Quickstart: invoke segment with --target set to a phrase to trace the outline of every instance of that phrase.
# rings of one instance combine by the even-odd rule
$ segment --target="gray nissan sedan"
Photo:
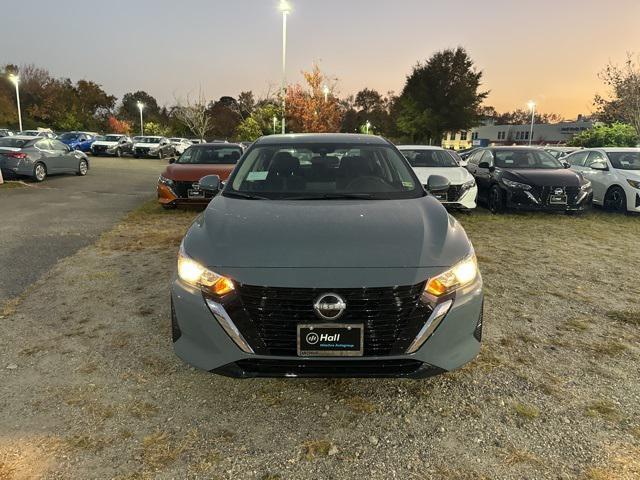
[[[464,229],[422,185],[401,153],[389,141],[373,136],[334,134],[304,134],[266,136],[251,145],[224,186],[216,175],[202,178],[199,189],[219,193],[192,225],[181,243],[171,297],[172,329],[175,352],[186,362],[207,371],[237,377],[425,377],[455,369],[472,360],[479,353],[482,330],[483,291],[474,251]],[[427,186],[432,193],[448,189],[447,179],[432,175]]]

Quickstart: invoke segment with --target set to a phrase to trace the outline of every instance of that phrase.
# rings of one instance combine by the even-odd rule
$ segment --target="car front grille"
[[[144,156],[149,154],[150,149],[147,147],[136,147],[135,149],[135,153],[140,156]]]
[[[424,288],[424,283],[411,286],[385,287],[381,288],[326,289],[312,288],[280,288],[243,285],[238,285],[238,291],[241,302],[266,349],[266,354],[284,356],[297,356],[297,323],[328,323],[319,319],[314,312],[313,305],[320,295],[330,292],[338,294],[345,300],[347,307],[344,313],[336,323],[364,323],[364,342],[363,355],[368,356],[382,356],[397,353],[398,344],[404,344],[415,337],[414,325],[423,324],[432,310],[419,300]],[[401,353],[407,348],[403,347]]]
[[[173,189],[176,194],[180,198],[188,198],[188,190],[195,188],[193,185],[199,183],[196,181],[176,181],[174,184]],[[213,193],[209,192],[205,192],[205,199],[210,199],[214,197]]]
[[[539,200],[541,204],[545,205],[556,206],[549,203],[549,197],[558,189],[562,190],[563,194],[567,194],[567,205],[575,205],[580,192],[580,187],[552,186],[545,186],[543,187],[534,187],[533,192],[534,196]]]
[[[457,201],[460,197],[462,193],[462,185],[451,185],[448,190],[447,193],[447,201],[452,202]]]

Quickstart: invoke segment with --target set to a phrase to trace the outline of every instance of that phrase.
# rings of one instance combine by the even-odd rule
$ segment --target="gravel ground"
[[[480,212],[459,217],[475,245],[486,285],[485,337],[481,356],[461,370],[426,380],[235,380],[198,371],[184,364],[171,352],[168,285],[179,240],[195,213],[165,212],[148,203],[97,242],[64,260],[0,312],[0,478],[120,478],[331,479],[359,478],[378,479],[635,479],[640,478],[640,368],[640,291],[637,249],[640,236],[640,218],[594,212],[580,217],[514,214],[496,217]]]

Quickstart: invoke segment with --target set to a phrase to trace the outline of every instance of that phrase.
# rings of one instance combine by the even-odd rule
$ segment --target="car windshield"
[[[371,199],[396,199],[417,198],[425,195],[424,190],[401,155],[392,146],[364,144],[328,144],[295,143],[288,145],[257,145],[250,149],[237,168],[224,192],[224,196],[242,196],[250,198],[285,199],[303,200],[356,198]]]
[[[97,140],[100,140],[110,142],[118,142],[122,137],[118,135],[108,135],[105,137],[98,137]]]
[[[80,134],[76,133],[66,133],[57,138],[62,141],[70,141],[75,140],[79,138]]]
[[[640,170],[640,151],[632,151],[630,152],[608,152],[607,154],[610,160],[613,167],[617,169],[626,170]]]
[[[411,149],[402,149],[401,152],[407,159],[412,167],[457,167],[459,166],[450,153],[443,150]]]
[[[179,158],[176,163],[183,164],[236,164],[242,155],[242,150],[237,147],[222,147],[206,146],[204,147],[192,147],[187,149]]]
[[[0,147],[17,148],[21,148],[25,147],[29,143],[34,141],[32,139],[28,139],[8,137],[0,138]]]
[[[542,150],[528,149],[501,149],[494,151],[495,161],[495,166],[502,168],[529,169],[561,169],[565,167],[550,154]]]
[[[160,142],[162,140],[158,137],[143,137],[138,140],[139,143],[143,143],[156,144]]]

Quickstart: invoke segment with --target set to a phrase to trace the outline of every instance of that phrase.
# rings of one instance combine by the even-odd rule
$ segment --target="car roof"
[[[361,144],[384,145],[390,145],[387,141],[381,137],[372,135],[349,134],[335,133],[322,133],[310,134],[295,134],[271,135],[262,137],[255,142],[255,145],[285,145],[298,144],[302,145],[307,144],[330,143],[347,144]]]
[[[436,146],[416,145],[401,145],[396,147],[400,150],[404,149],[423,150],[445,150],[444,148]]]
[[[216,147],[222,149],[222,148],[226,148],[233,147],[242,148],[240,144],[233,143],[211,142],[213,143],[203,143],[195,144],[191,147],[193,148],[212,147]]]
[[[485,149],[490,150],[494,150],[498,151],[503,150],[531,150],[536,151],[540,150],[540,148],[535,146],[492,146],[488,147],[485,147]]]
[[[11,136],[12,139],[21,140],[34,140],[39,137],[36,137],[28,135],[14,135],[16,136]]]
[[[603,150],[606,152],[640,152],[640,147],[601,147],[597,148],[590,149],[588,150],[593,150],[597,149],[599,150]]]

